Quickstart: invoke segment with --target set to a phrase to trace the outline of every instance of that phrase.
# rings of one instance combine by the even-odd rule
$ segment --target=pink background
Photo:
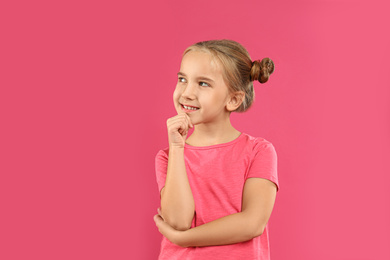
[[[140,1],[136,4],[124,1],[1,1],[0,6],[0,152],[0,259],[157,259],[161,238],[152,218],[160,204],[153,160],[157,151],[168,146],[166,120],[175,115],[172,98],[180,63],[180,56],[186,47],[198,41],[224,38],[236,40],[246,47],[253,60],[269,57],[275,62],[275,71],[267,84],[255,83],[256,98],[253,107],[245,114],[232,114],[232,123],[238,130],[270,140],[277,149],[280,188],[270,222],[271,256],[273,260],[297,259],[301,260],[358,259],[382,260],[390,259],[390,153],[389,6],[388,1],[286,1]]]

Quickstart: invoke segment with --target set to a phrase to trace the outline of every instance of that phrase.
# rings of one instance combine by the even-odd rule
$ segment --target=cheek
[[[181,91],[180,88],[176,87],[173,93],[173,97],[176,101],[177,100],[180,98],[181,95]]]

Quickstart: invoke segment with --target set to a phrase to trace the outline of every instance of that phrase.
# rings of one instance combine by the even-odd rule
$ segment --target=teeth
[[[184,108],[192,110],[197,110],[198,108],[189,107],[184,105],[183,106]]]

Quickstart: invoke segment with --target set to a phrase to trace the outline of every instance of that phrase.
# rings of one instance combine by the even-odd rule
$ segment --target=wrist
[[[184,151],[184,147],[177,145],[169,145],[169,150],[172,151],[176,151],[180,152]]]

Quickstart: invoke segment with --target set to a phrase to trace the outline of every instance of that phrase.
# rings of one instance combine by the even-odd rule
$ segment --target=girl
[[[230,122],[230,112],[244,112],[249,109],[254,98],[253,81],[257,80],[261,83],[267,82],[274,69],[274,63],[268,58],[252,61],[246,49],[237,42],[230,40],[211,40],[196,43],[185,50],[182,58],[178,81],[173,96],[174,105],[178,114],[167,120],[169,147],[159,151],[156,156],[156,176],[161,198],[161,208],[153,218],[159,231],[163,235],[159,259],[194,259],[198,260],[215,259],[270,259],[268,228],[268,223],[279,187],[277,173],[277,156],[273,144],[262,137],[255,137],[235,129]],[[187,140],[187,134],[190,128],[195,128],[192,134]]]

